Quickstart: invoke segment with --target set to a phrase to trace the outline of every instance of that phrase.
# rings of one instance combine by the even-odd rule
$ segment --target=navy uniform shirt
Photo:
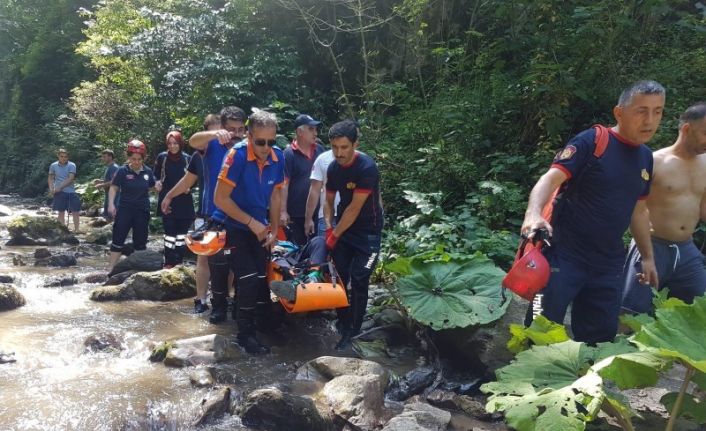
[[[233,187],[230,197],[240,209],[264,225],[270,224],[268,216],[271,196],[273,192],[279,193],[285,182],[283,152],[277,147],[272,147],[270,153],[264,163],[257,159],[249,144],[244,146],[238,145],[228,151],[223,163],[221,172],[218,177],[218,181],[228,184]],[[216,209],[213,215],[214,220],[225,222],[226,226],[243,230],[250,230],[247,226],[225,215],[220,209]]]
[[[165,217],[177,219],[193,219],[195,216],[193,205],[193,199],[190,193],[181,194],[173,198],[171,204],[171,212],[166,215],[162,214],[161,209],[161,203],[164,197],[183,177],[187,170],[190,158],[188,154],[182,152],[179,158],[175,160],[169,157],[167,152],[162,152],[157,157],[155,163],[154,174],[155,178],[162,181],[162,187],[158,197],[157,214]]]
[[[342,166],[337,161],[331,162],[327,170],[327,176],[326,189],[328,194],[338,192],[340,196],[340,201],[337,211],[337,221],[341,217],[345,210],[351,203],[355,193],[364,193],[368,196],[357,218],[347,231],[355,232],[355,231],[375,233],[381,233],[383,225],[383,215],[380,200],[380,178],[379,171],[375,162],[370,156],[360,152],[356,152],[354,159],[348,166]]]
[[[192,155],[188,166],[187,167],[187,171],[197,176],[198,178],[198,202],[197,206],[198,210],[198,216],[201,216],[202,212],[203,199],[204,193],[204,163],[202,155],[200,151],[195,151]]]
[[[148,167],[143,165],[142,170],[136,174],[127,164],[120,167],[113,178],[112,185],[119,187],[120,193],[120,197],[119,208],[140,209],[149,212],[150,208],[149,197],[149,189],[155,186],[155,180],[152,170]]]
[[[634,208],[638,200],[644,199],[648,196],[652,179],[653,159],[651,150],[645,145],[637,145],[626,140],[610,129],[608,145],[603,155],[599,158],[583,173],[579,174],[593,157],[595,129],[591,128],[576,135],[555,158],[552,167],[560,169],[569,176],[569,180],[578,175],[580,179],[578,184],[573,184],[574,190],[558,216],[554,228],[554,243],[558,252],[590,268],[598,270],[618,270],[623,267],[624,253],[623,234],[629,226]]]
[[[317,143],[312,144],[310,151],[306,154],[300,149],[296,140],[284,150],[285,170],[288,187],[287,210],[290,217],[304,217],[306,212],[306,203],[310,187],[310,177],[314,162],[319,155],[325,151],[324,147]]]

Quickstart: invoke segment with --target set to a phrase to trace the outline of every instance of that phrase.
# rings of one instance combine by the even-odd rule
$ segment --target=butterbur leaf
[[[606,396],[604,400],[604,405],[602,406],[602,410],[610,414],[611,416],[618,417],[624,422],[631,423],[632,417],[641,417],[638,413],[634,411],[630,405],[629,400],[627,397],[620,393],[604,389]],[[609,407],[605,405],[609,403]]]
[[[637,332],[641,329],[643,325],[654,322],[654,318],[647,314],[643,313],[635,315],[625,314],[620,316],[620,322],[625,325],[629,327],[633,332]]]
[[[694,304],[657,309],[656,314],[656,321],[643,326],[640,332],[634,336],[634,341],[646,349],[656,349],[656,352],[663,356],[678,359],[688,364],[692,367],[702,372],[706,372],[706,349],[704,333],[706,326],[706,297],[695,298]]]
[[[658,378],[658,372],[664,369],[670,365],[671,361],[666,360],[650,352],[645,351],[620,354],[615,356],[611,356],[599,362],[592,369],[597,372],[605,379],[613,381],[621,389],[646,387],[656,385]]]
[[[706,373],[697,371],[691,379],[691,381],[697,385],[701,390],[706,392]]]
[[[507,344],[508,349],[514,353],[518,353],[530,347],[530,343],[536,345],[545,345],[563,342],[569,340],[569,337],[564,326],[552,321],[541,315],[537,315],[529,327],[524,327],[523,325],[511,324],[510,327],[511,338]]]
[[[687,393],[684,396],[678,416],[682,416],[690,418],[699,424],[706,424],[706,402],[698,399]],[[673,392],[664,395],[659,401],[666,407],[668,411],[672,411],[679,393]]]
[[[667,309],[685,305],[688,305],[680,299],[673,297],[668,299],[669,289],[665,288],[658,291],[652,287],[653,297],[653,305],[655,309]]]
[[[512,298],[504,294],[501,283],[505,273],[494,265],[492,261],[481,255],[475,255],[470,259],[463,261],[452,260],[448,262],[432,261],[428,262],[412,261],[411,274],[401,278],[396,282],[402,304],[413,319],[436,330],[465,327],[490,323],[498,319],[504,314]]]

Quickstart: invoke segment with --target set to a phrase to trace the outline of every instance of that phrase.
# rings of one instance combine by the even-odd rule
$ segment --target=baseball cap
[[[321,122],[314,119],[309,115],[305,114],[301,114],[296,117],[294,124],[295,128],[297,128],[304,125],[313,126],[317,126],[322,123]]]

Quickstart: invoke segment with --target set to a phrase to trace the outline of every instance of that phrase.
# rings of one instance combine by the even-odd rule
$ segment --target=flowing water
[[[233,341],[235,332],[233,321],[218,325],[209,325],[206,314],[192,315],[193,303],[191,299],[169,302],[130,301],[98,303],[89,300],[89,294],[97,285],[84,283],[66,287],[43,287],[48,279],[107,270],[107,247],[96,256],[78,257],[78,266],[62,269],[32,267],[34,247],[3,247],[0,251],[0,274],[14,275],[15,285],[26,299],[27,304],[17,309],[0,313],[0,351],[15,353],[16,363],[0,365],[0,430],[110,430],[134,427],[157,429],[190,429],[199,403],[209,389],[195,389],[189,382],[189,368],[178,369],[147,361],[151,348],[161,341],[218,333]],[[293,380],[297,367],[306,361],[322,355],[332,355],[335,338],[330,321],[322,317],[292,316],[286,320],[285,339],[273,340],[273,354],[257,357],[243,355],[238,359],[214,366],[215,381],[232,386],[240,398],[258,387],[274,384],[283,385],[293,391],[301,391]],[[112,333],[120,338],[125,349],[117,353],[86,353],[83,341],[95,333]],[[17,198],[0,195],[0,204],[9,206],[17,213],[37,213]],[[205,429],[245,429],[236,416],[227,415],[222,421]],[[0,241],[3,245],[9,238],[4,226],[9,217],[0,218]],[[13,266],[13,256],[21,255],[28,266]],[[403,373],[413,362],[397,365]],[[48,247],[53,253],[70,247]],[[150,246],[157,248],[159,241],[153,237]]]

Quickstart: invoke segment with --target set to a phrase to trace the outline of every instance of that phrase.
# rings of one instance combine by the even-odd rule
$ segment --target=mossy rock
[[[0,311],[5,311],[14,309],[24,305],[26,303],[25,299],[22,295],[14,286],[7,284],[0,284]]]
[[[53,245],[70,244],[75,245],[79,243],[78,239],[63,225],[55,218],[47,216],[40,216],[36,217],[24,215],[13,218],[8,222],[7,228],[11,238],[6,245]]]
[[[91,299],[97,301],[147,300],[160,301],[167,301],[192,297],[196,295],[195,274],[192,269],[181,266],[153,272],[139,272],[132,275],[121,285],[99,287],[91,292]]]

